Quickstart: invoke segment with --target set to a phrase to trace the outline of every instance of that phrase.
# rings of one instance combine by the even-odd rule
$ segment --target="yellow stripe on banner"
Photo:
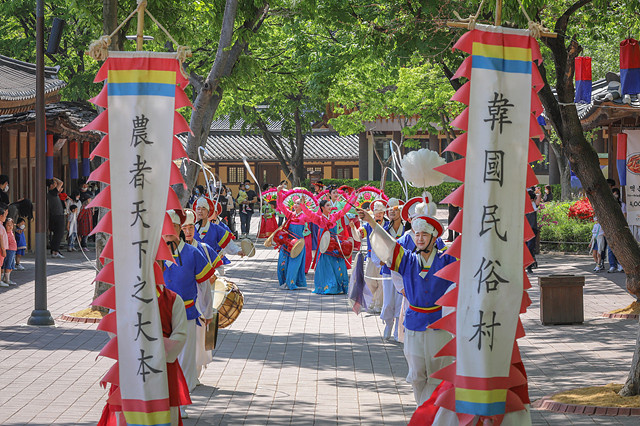
[[[139,83],[141,82],[148,83],[176,84],[176,73],[173,71],[147,70],[110,70],[108,73],[108,83]]]
[[[143,412],[125,411],[124,413],[127,423],[131,423],[141,425],[151,425],[164,424],[171,423],[171,416],[170,411],[163,411],[147,413]]]
[[[484,56],[509,60],[515,60],[531,62],[532,58],[531,49],[515,47],[508,47],[496,45],[491,45],[473,42],[472,55]]]
[[[212,265],[209,263],[207,263],[207,264],[200,273],[196,275],[196,280],[199,281],[203,279],[210,271],[212,269]]]
[[[489,403],[502,402],[506,401],[507,389],[482,390],[455,388],[455,394],[456,400],[466,401],[476,403]]]

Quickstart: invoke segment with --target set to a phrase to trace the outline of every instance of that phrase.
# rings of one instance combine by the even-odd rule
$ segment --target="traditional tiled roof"
[[[244,134],[240,132],[241,125],[230,130],[227,122],[226,130],[219,119],[215,129],[210,131],[206,145],[206,152],[202,154],[205,161],[241,161],[243,156],[252,161],[277,161],[276,157],[269,148],[261,135],[253,134]],[[325,129],[313,129],[306,137],[304,149],[304,161],[358,160],[359,155],[358,135],[340,136],[336,131]],[[177,136],[185,144],[187,139],[186,134]],[[272,123],[271,127],[279,130],[279,123]],[[285,140],[285,146],[289,143]]]
[[[71,139],[99,141],[101,137],[100,132],[80,132],[80,129],[87,125],[97,117],[97,112],[89,103],[71,102],[66,102],[53,103],[45,105],[45,112],[47,124],[47,130],[67,137]],[[35,110],[4,115],[0,115],[0,127],[7,125],[18,123],[26,123],[35,121]]]
[[[4,114],[21,111],[32,108],[35,103],[36,89],[36,68],[34,64],[24,62],[4,56],[0,55],[0,113]],[[57,92],[67,84],[63,81],[56,78],[59,67],[45,67],[45,96],[49,102],[57,100]]]

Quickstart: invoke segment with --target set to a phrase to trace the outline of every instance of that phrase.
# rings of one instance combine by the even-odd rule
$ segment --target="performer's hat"
[[[197,199],[194,205],[194,209],[199,207],[207,209],[211,217],[215,211],[219,216],[222,212],[222,206],[217,202],[205,197],[201,197]]]
[[[379,212],[385,212],[387,207],[386,203],[384,200],[380,199],[375,199],[377,200],[372,201],[370,205],[370,208],[374,213]]]
[[[184,226],[195,225],[196,219],[196,215],[194,210],[190,209],[186,208],[188,209],[184,209],[184,219],[182,223],[183,228]]]
[[[390,210],[393,209],[399,209],[405,204],[403,200],[400,200],[396,198],[389,198],[388,202],[387,200],[387,205]]]
[[[406,221],[414,218],[418,216],[435,216],[437,210],[437,206],[431,199],[431,194],[428,192],[424,192],[421,197],[416,197],[412,198],[404,204],[402,211],[402,218]]]
[[[348,196],[349,196],[355,192],[355,190],[353,187],[346,185],[342,185],[337,189],[342,191]]]
[[[443,232],[443,226],[435,218],[428,216],[424,215],[415,217],[412,221],[412,230],[416,233],[421,232],[425,232],[430,234],[437,238],[441,236]]]
[[[184,214],[181,210],[176,209],[172,209],[167,211],[171,219],[173,224],[182,225]]]

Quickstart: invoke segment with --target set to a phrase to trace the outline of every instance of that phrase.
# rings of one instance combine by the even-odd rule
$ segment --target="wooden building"
[[[0,55],[0,169],[0,173],[9,176],[9,199],[13,201],[26,197],[35,203],[35,188],[44,189],[45,182],[35,182],[36,144],[35,121],[35,65],[9,58]],[[89,104],[66,102],[58,102],[60,98],[59,92],[66,84],[57,78],[57,68],[47,67],[45,71],[46,125],[49,140],[53,141],[53,174],[65,182],[64,191],[69,192],[77,188],[79,182],[71,180],[69,162],[71,141],[78,142],[78,162],[81,159],[84,145],[84,153],[88,152],[100,139],[100,134],[80,132],[82,128],[96,117],[97,113]],[[29,246],[32,247],[36,227],[30,226],[27,234]]]
[[[261,186],[265,183],[276,185],[287,178],[276,157],[268,147],[262,136],[258,134],[242,134],[242,122],[236,122],[232,127],[227,117],[215,120],[212,124],[203,155],[203,159],[212,169],[218,178],[236,194],[240,184],[246,179],[252,180],[242,162],[245,156]],[[312,172],[320,179],[334,178],[339,179],[359,179],[358,156],[358,137],[354,135],[348,136],[341,136],[330,128],[315,128],[306,136],[304,152],[304,164],[308,177]],[[269,129],[276,134],[280,133],[280,123],[269,123]],[[200,174],[198,184],[205,184],[204,175]],[[187,137],[183,134],[180,138],[184,143]]]

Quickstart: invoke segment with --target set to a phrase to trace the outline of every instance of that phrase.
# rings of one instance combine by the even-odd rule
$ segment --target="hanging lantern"
[[[47,134],[46,137],[45,153],[46,159],[46,179],[52,179],[53,175],[54,143],[52,134]]]
[[[637,40],[630,38],[620,42],[620,68],[621,90],[622,96],[629,94],[636,94],[640,93],[640,47]]]
[[[591,103],[592,85],[592,80],[591,57],[576,57],[575,62],[575,103]]]

